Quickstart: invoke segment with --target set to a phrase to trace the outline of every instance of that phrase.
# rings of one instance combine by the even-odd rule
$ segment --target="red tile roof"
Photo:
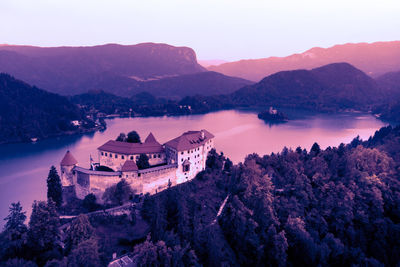
[[[60,164],[62,166],[71,166],[77,164],[78,162],[72,155],[69,150],[68,150],[65,155]]]
[[[163,148],[160,144],[156,142],[144,143],[130,143],[111,140],[110,140],[98,148],[99,150],[104,151],[122,154],[128,155],[137,154],[155,153],[159,153],[163,152]]]
[[[122,173],[123,172],[136,171],[138,170],[138,168],[135,162],[131,160],[127,160],[123,165],[121,168]]]
[[[202,130],[201,131],[190,131],[186,132],[180,136],[167,142],[165,145],[174,149],[178,151],[190,150],[191,149],[196,148],[202,145],[215,136],[206,130]],[[202,140],[201,136],[201,132],[203,131],[204,133],[204,137]]]
[[[150,133],[145,140],[145,143],[155,143],[159,144],[152,133],[150,131]]]

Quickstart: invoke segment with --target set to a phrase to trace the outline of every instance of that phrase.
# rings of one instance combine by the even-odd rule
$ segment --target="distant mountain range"
[[[63,95],[73,95],[85,93],[92,90],[101,90],[120,96],[129,97],[144,91],[159,96],[169,98],[179,98],[199,94],[205,95],[218,94],[228,94],[246,85],[253,83],[244,79],[226,76],[215,72],[209,72],[197,63],[195,51],[186,47],[176,47],[164,44],[144,43],[142,44],[126,46],[113,44],[89,47],[59,47],[47,48],[28,46],[10,46],[6,45],[0,46],[0,72],[6,72],[18,78],[51,92]]]
[[[206,68],[212,66],[214,66],[222,64],[229,62],[225,60],[198,60],[198,63],[202,66]]]
[[[4,45],[0,46],[0,72],[6,72],[29,83],[49,91],[65,95],[72,95],[85,92],[91,89],[109,89],[107,88],[96,88],[96,86],[107,86],[115,83],[114,87],[106,91],[117,90],[122,86],[133,87],[138,81],[201,72],[206,70],[197,63],[196,54],[191,48],[183,47],[176,47],[165,44],[144,43],[135,45],[122,45],[112,44],[89,47],[54,47],[48,48],[28,46],[14,46]],[[119,94],[118,90],[113,92]]]
[[[66,97],[44,91],[18,80],[7,74],[0,74],[0,143],[28,141],[32,138],[42,138],[61,134],[81,132],[94,127],[94,123],[84,117],[84,113],[74,104],[69,101]],[[74,120],[80,121],[85,129],[75,126],[71,122]]]
[[[400,41],[394,41],[390,42],[362,43],[336,45],[329,48],[313,48],[303,53],[295,54],[285,57],[272,57],[260,59],[256,59],[242,60],[208,67],[209,70],[219,72],[226,75],[240,77],[248,80],[259,81],[265,77],[274,73],[281,71],[300,69],[310,69],[337,62],[346,62],[352,65],[373,77],[377,77],[386,73],[400,70]]]

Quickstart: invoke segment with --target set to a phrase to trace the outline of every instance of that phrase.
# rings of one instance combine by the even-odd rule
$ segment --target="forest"
[[[0,143],[19,142],[30,142],[32,138],[43,138],[65,134],[84,132],[96,129],[94,121],[85,117],[85,113],[76,105],[72,103],[65,97],[39,89],[35,86],[31,86],[7,74],[0,73]],[[81,121],[81,126],[79,127],[72,125],[71,121]]]
[[[190,247],[196,258],[186,256],[181,259],[209,266],[373,266],[397,266],[400,259],[400,197],[399,193],[400,127],[393,128],[389,126],[381,129],[366,142],[356,138],[349,144],[323,150],[315,143],[309,152],[299,147],[295,150],[283,149],[281,153],[261,156],[255,154],[249,155],[242,164],[233,166],[223,154],[212,153],[208,158],[206,171],[198,175],[195,181],[175,187],[145,200],[143,215],[151,226],[151,242],[155,250],[163,244],[172,250],[175,246]],[[164,265],[155,254],[149,255],[136,248],[133,257],[143,264]],[[219,207],[227,196],[228,200],[220,216],[216,218]],[[175,265],[171,252],[169,266]]]
[[[129,216],[94,218],[81,215],[71,222],[71,226],[60,235],[59,229],[60,223],[55,202],[35,202],[28,226],[24,223],[26,218],[20,205],[14,203],[11,207],[5,228],[0,236],[0,260],[7,266],[105,266],[111,259],[111,254],[123,245],[127,248],[124,252],[139,266],[396,266],[400,263],[400,127],[387,126],[382,128],[366,141],[356,138],[349,144],[321,149],[316,142],[309,151],[299,147],[294,150],[285,148],[279,153],[261,156],[254,154],[248,155],[243,162],[235,165],[221,152],[211,151],[206,162],[207,168],[191,181],[168,189],[152,196],[145,195],[139,212],[149,227],[142,237],[135,237],[135,226],[140,220],[133,215]],[[111,242],[103,231],[111,227],[113,234],[118,233],[119,242]]]

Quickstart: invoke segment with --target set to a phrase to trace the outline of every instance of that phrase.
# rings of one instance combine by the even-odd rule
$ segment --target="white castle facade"
[[[185,182],[192,179],[201,171],[205,169],[207,156],[209,152],[214,146],[214,136],[209,132],[205,130],[199,131],[189,131],[184,133],[180,136],[169,141],[162,145],[158,142],[151,132],[143,143],[129,143],[110,140],[98,148],[98,154],[99,162],[92,164],[90,169],[83,168],[79,166],[77,161],[68,150],[60,164],[61,170],[61,180],[64,193],[83,199],[87,194],[94,193],[99,201],[107,188],[117,183],[124,178],[130,185],[136,194],[144,194],[148,193],[153,194],[175,185]],[[141,154],[146,154],[149,159],[150,167],[145,169],[139,169],[136,163]],[[96,170],[95,166],[104,166],[110,168],[110,171],[102,171]]]

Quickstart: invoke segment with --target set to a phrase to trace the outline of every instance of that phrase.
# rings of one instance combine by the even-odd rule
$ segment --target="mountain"
[[[143,43],[135,45],[125,45],[111,44],[88,47],[48,47],[20,46],[6,45],[0,46],[0,72],[6,72],[29,83],[49,91],[65,95],[72,95],[82,93],[92,89],[107,89],[117,94],[123,94],[136,85],[139,81],[143,80],[195,73],[205,71],[197,62],[195,53],[191,48],[170,46],[166,44]]]
[[[226,63],[229,61],[221,60],[198,60],[198,63],[202,66],[206,68],[211,66],[215,66]]]
[[[232,101],[235,105],[273,105],[289,107],[331,111],[336,111],[344,109],[352,109],[369,110],[370,106],[382,98],[382,92],[375,81],[366,74],[347,63],[334,63],[310,70],[299,70],[278,72],[263,79],[259,83],[242,88],[235,92],[230,96]]]
[[[143,92],[147,92],[159,97],[179,99],[185,96],[199,95],[210,96],[208,95],[229,94],[247,85],[253,84],[253,82],[241,78],[226,76],[216,72],[199,72],[201,73],[190,74],[173,77],[169,77],[157,80],[142,82],[135,85],[137,86],[134,90],[135,93]]]
[[[254,81],[259,81],[264,77],[280,71],[300,69],[310,69],[337,62],[347,62],[371,76],[376,77],[388,72],[400,70],[400,41],[395,41],[391,42],[361,43],[337,45],[329,48],[322,48],[316,47],[299,54],[295,54],[285,57],[272,57],[260,59],[252,59],[226,63],[221,65],[208,67],[209,70],[219,72],[226,75],[239,77]]]
[[[381,88],[382,88],[386,91],[387,91],[393,96],[400,98],[400,71],[396,72],[390,72],[376,78],[376,80]]]
[[[1,73],[0,78],[0,143],[30,141],[30,138],[42,138],[61,134],[79,132],[79,127],[72,125],[71,121],[76,120],[81,121],[88,128],[94,127],[93,122],[86,120],[79,108],[65,97],[33,87],[7,74]]]

